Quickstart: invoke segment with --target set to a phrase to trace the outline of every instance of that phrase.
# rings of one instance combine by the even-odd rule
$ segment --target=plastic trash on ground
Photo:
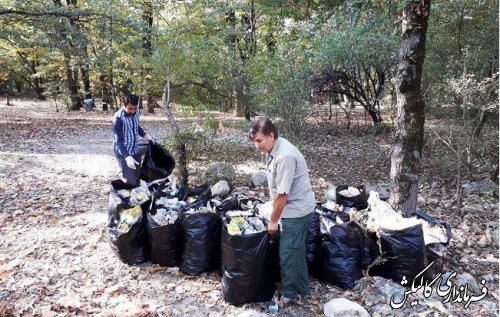
[[[368,207],[366,191],[363,185],[356,187],[349,186],[345,185],[340,185],[336,187],[336,193],[335,197],[336,199],[336,203],[345,207],[353,207],[358,210],[362,210]]]
[[[392,208],[390,204],[384,201],[380,200],[379,196],[377,192],[371,191],[368,199],[369,209],[368,220],[366,226],[368,231],[378,232],[381,228],[394,231],[406,229],[420,224],[422,227],[424,239],[426,245],[436,243],[447,243],[449,240],[449,233],[447,233],[447,228],[445,224],[434,224],[422,219],[415,217],[406,218]]]
[[[265,231],[266,227],[264,223],[261,218],[253,216],[242,217],[244,216],[240,216],[242,215],[233,217],[227,225],[228,234],[233,235],[250,234]]]
[[[142,215],[142,210],[140,206],[140,205],[135,206],[135,207],[123,210],[120,214],[120,220],[118,224],[117,225],[118,230],[123,233],[125,233],[129,231],[130,227],[139,221]]]
[[[258,213],[261,216],[268,221],[269,221],[273,208],[273,201],[269,201],[262,204],[257,205]]]
[[[156,214],[151,216],[152,219],[160,226],[164,226],[176,222],[179,217],[179,215],[177,211],[170,209],[160,208],[156,210]]]
[[[357,196],[361,194],[361,192],[358,188],[349,186],[348,188],[340,191],[338,193],[346,197],[353,197]]]

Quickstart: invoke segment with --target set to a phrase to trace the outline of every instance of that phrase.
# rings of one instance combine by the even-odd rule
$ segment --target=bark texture
[[[430,0],[406,1],[403,16],[403,37],[400,49],[397,74],[394,80],[397,100],[397,134],[391,160],[391,181],[393,185],[391,190],[390,201],[396,210],[406,215],[410,215],[416,208],[419,182],[420,162],[422,155],[425,115],[424,110],[425,106],[421,91],[421,82],[423,65],[425,57],[425,45],[429,14],[431,5]]]

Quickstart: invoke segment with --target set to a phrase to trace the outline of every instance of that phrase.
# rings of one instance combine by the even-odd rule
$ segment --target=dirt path
[[[110,249],[105,227],[108,201],[109,182],[119,176],[119,171],[111,150],[112,135],[110,121],[113,113],[93,112],[55,112],[50,105],[31,102],[14,101],[15,107],[0,107],[0,316],[224,316],[258,316],[267,314],[267,303],[249,304],[237,307],[225,303],[221,296],[219,275],[215,272],[195,277],[186,276],[174,268],[165,268],[149,263],[138,266],[128,266],[120,262]],[[453,240],[448,268],[471,273],[477,278],[489,272],[492,278],[488,283],[490,292],[484,300],[473,304],[466,310],[458,303],[446,305],[449,316],[498,316],[498,251],[496,246],[488,245],[478,251],[477,246]],[[346,291],[311,278],[312,296],[303,302],[282,311],[279,316],[323,316],[323,304],[334,297],[344,297],[364,305],[361,295],[351,291]],[[484,213],[468,217],[468,228],[457,227],[457,236],[480,238],[486,221],[498,222],[497,214],[498,200],[493,198],[486,203],[484,197],[479,197]],[[141,120],[144,127],[152,136],[163,136],[168,130],[161,111],[154,115],[144,114]],[[315,161],[311,166],[316,187],[322,190],[327,187],[328,173],[336,174],[335,169],[328,166],[319,167],[321,161]],[[343,147],[335,146],[320,148],[306,143],[304,151],[308,156],[333,153],[340,158],[350,154],[341,152]],[[258,154],[244,155],[249,161],[240,163],[241,173],[249,174],[259,168],[260,158]],[[388,316],[415,316],[430,309],[428,305],[421,305],[410,309],[392,311]],[[209,151],[204,158],[194,161],[195,174],[216,158],[216,154]],[[438,188],[423,187],[428,199],[443,197]],[[244,132],[229,128],[225,133],[242,133],[236,137],[244,139]],[[374,164],[383,158],[384,149],[376,148],[378,157]],[[377,316],[372,307],[364,306],[367,310]]]

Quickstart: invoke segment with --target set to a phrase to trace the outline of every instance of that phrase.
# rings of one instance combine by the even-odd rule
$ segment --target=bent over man
[[[278,136],[278,130],[268,117],[261,117],[252,123],[249,133],[249,137],[259,151],[266,154],[268,181],[271,199],[273,199],[273,208],[268,225],[268,233],[273,234],[281,230],[279,250],[281,273],[281,281],[280,296],[284,298],[284,302],[295,299],[300,295],[310,295],[305,245],[310,217],[315,208],[315,198],[310,181],[307,165],[303,156],[299,150],[287,140]],[[282,227],[278,226],[279,221]]]
[[[137,108],[139,97],[132,94],[126,94],[124,102],[124,106],[114,114],[113,121],[112,120],[114,136],[113,148],[115,156],[121,168],[124,181],[128,184],[135,186],[140,184],[141,161],[138,136],[143,137],[147,142],[152,141],[151,137],[147,135],[139,124],[139,112]]]

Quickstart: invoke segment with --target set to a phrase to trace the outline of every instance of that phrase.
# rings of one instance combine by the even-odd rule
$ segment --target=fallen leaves
[[[263,313],[267,313],[267,305],[260,303],[234,307],[224,302],[220,289],[220,276],[215,272],[193,277],[184,275],[177,267],[166,268],[148,263],[133,268],[121,263],[113,253],[108,242],[106,228],[109,181],[120,174],[110,148],[112,134],[108,123],[112,113],[70,114],[46,112],[46,119],[30,117],[14,125],[0,124],[0,129],[7,132],[0,136],[0,257],[0,299],[8,298],[9,303],[0,302],[0,314],[53,316],[64,315],[115,315],[120,316],[149,315],[237,316],[248,308]],[[492,275],[487,282],[492,298],[498,299],[498,251],[494,244],[494,226],[485,226],[488,220],[498,225],[496,210],[498,199],[480,196],[466,197],[463,206],[469,206],[470,213],[465,215],[456,214],[452,190],[439,181],[432,185],[424,184],[419,191],[421,208],[452,223],[455,237],[450,244],[446,263],[447,269],[470,273],[474,276],[488,273]],[[390,168],[387,153],[391,140],[387,135],[354,137],[346,132],[327,134],[312,130],[303,148],[312,176],[318,201],[329,183],[360,184],[369,181],[387,180]],[[262,157],[244,138],[244,132],[227,127],[219,137],[226,143],[222,147],[216,138],[212,146],[220,146],[221,150],[206,150],[196,168],[201,171],[217,157],[257,169],[263,165]],[[309,316],[322,316],[322,304],[334,297],[344,297],[362,303],[362,298],[355,292],[342,290],[311,278],[312,297],[303,304]],[[14,146],[1,140],[20,130],[31,136],[31,142]],[[145,122],[147,131],[157,131],[157,136],[163,136],[166,121],[159,117],[157,122]],[[466,311],[453,304],[447,313],[459,316],[480,316],[480,309]],[[419,308],[421,312],[444,314],[440,302],[431,302]],[[16,117],[25,115],[18,113],[3,113],[3,107],[0,112],[5,117]],[[243,172],[237,182],[247,186],[248,180]],[[88,129],[88,115],[99,124]],[[423,168],[423,172],[431,175],[436,171]],[[82,120],[77,121],[67,118],[75,116]],[[256,195],[263,194],[262,190],[254,190]],[[49,132],[55,139],[46,138]],[[368,310],[376,314],[369,305]]]

